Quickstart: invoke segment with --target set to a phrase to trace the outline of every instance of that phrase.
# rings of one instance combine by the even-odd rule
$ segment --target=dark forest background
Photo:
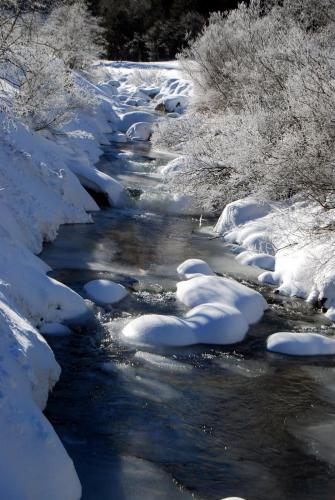
[[[107,47],[107,57],[111,59],[147,61],[156,60],[165,60],[173,58],[185,45],[188,37],[194,37],[202,28],[212,11],[224,12],[236,8],[239,0],[89,0],[90,7],[95,15],[101,16],[106,29]]]

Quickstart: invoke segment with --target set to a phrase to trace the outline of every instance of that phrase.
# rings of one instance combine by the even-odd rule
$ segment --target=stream
[[[69,225],[61,227],[57,239],[46,247],[41,256],[53,269],[51,275],[85,296],[82,287],[88,280],[104,278],[122,283],[131,290],[129,296],[116,306],[104,308],[93,306],[91,318],[83,325],[74,327],[72,336],[47,338],[62,369],[62,376],[49,399],[46,414],[73,460],[83,487],[83,500],[130,500],[219,499],[230,496],[239,496],[249,500],[335,500],[335,378],[334,357],[318,358],[290,358],[266,352],[266,338],[271,332],[305,329],[317,331],[328,328],[326,320],[303,301],[277,296],[271,288],[257,284],[259,270],[239,265],[229,247],[219,238],[213,239],[195,217],[168,213],[165,196],[155,174],[157,168],[171,159],[169,155],[153,151],[147,144],[105,145],[98,168],[114,176],[127,187],[144,191],[145,199],[123,209],[105,207],[93,215],[94,224]],[[120,331],[130,318],[146,313],[183,314],[186,309],[175,300],[176,268],[184,259],[203,258],[218,273],[233,277],[261,291],[271,305],[261,322],[251,327],[245,342],[234,346],[198,346],[168,349],[147,348],[139,350],[122,342]],[[209,227],[213,221],[208,220],[203,223]]]

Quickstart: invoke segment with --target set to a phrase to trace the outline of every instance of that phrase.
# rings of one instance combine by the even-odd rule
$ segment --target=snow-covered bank
[[[315,204],[298,202],[294,203],[263,203],[253,199],[246,198],[232,203],[226,206],[214,229],[218,233],[224,236],[225,241],[237,245],[234,250],[239,253],[236,258],[241,262],[263,268],[266,272],[260,273],[259,282],[276,285],[279,292],[284,295],[299,297],[321,306],[330,320],[335,320],[335,236],[333,228],[335,220],[334,210],[325,211],[319,206]]]
[[[0,483],[1,497],[10,500],[47,498],[51,500],[67,499],[72,500],[80,498],[81,487],[72,463],[54,430],[42,412],[46,404],[49,392],[57,381],[60,374],[60,368],[46,342],[32,325],[16,311],[16,307],[0,291],[0,437],[1,441],[0,456]]]
[[[54,239],[61,224],[92,222],[89,212],[100,210],[85,188],[104,193],[113,207],[128,203],[128,197],[120,182],[93,167],[102,153],[101,144],[106,143],[106,133],[120,142],[143,139],[143,127],[135,127],[140,115],[133,113],[134,106],[149,109],[149,122],[159,118],[155,108],[163,98],[175,92],[188,92],[187,86],[178,80],[179,71],[175,62],[154,69],[144,65],[138,65],[138,74],[134,75],[134,68],[108,62],[100,62],[94,65],[90,74],[77,74],[76,78],[85,89],[89,89],[95,96],[96,107],[78,110],[76,118],[55,132],[34,132],[18,121],[7,122],[1,115],[0,142],[0,232],[1,236],[0,257],[0,407],[1,446],[0,455],[0,488],[6,500],[32,499],[77,500],[81,494],[80,484],[72,462],[66,453],[59,439],[41,411],[45,406],[49,392],[59,378],[60,370],[51,350],[36,328],[47,334],[72,334],[61,322],[76,321],[87,313],[86,301],[71,289],[47,276],[49,268],[36,254],[40,252],[44,243]],[[127,133],[132,126],[136,133]]]

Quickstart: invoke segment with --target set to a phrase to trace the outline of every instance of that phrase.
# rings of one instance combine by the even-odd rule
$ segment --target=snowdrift
[[[299,297],[322,306],[324,311],[330,320],[335,320],[335,237],[333,231],[323,229],[332,225],[335,218],[334,210],[325,212],[319,205],[305,202],[287,202],[267,204],[247,198],[227,205],[214,229],[217,233],[222,234],[227,242],[238,245],[236,249],[239,253],[236,258],[243,264],[248,264],[267,270],[259,275],[259,282],[277,286],[278,292],[284,295]]]

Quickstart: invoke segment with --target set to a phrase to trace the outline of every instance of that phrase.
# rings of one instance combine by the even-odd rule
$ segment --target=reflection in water
[[[327,436],[333,436],[334,393],[328,389],[332,381],[334,359],[297,360],[265,352],[265,339],[271,333],[280,330],[321,326],[322,320],[302,301],[273,296],[267,287],[262,288],[272,306],[258,325],[252,327],[245,343],[231,347],[203,346],[165,350],[145,349],[139,351],[121,342],[120,331],[130,317],[148,312],[180,315],[185,309],[175,301],[176,266],[187,257],[199,257],[208,261],[217,272],[238,277],[256,287],[257,270],[241,267],[224,247],[220,239],[210,240],[191,217],[169,215],[159,211],[144,211],[135,206],[123,210],[107,209],[94,215],[94,224],[63,227],[56,241],[47,247],[42,256],[54,269],[52,274],[82,293],[82,286],[88,280],[100,277],[115,279],[129,287],[132,294],[124,301],[109,310],[96,309],[90,323],[77,328],[72,337],[51,339],[52,346],[63,368],[62,377],[49,401],[47,415],[55,427],[74,461],[84,489],[85,500],[218,499],[236,494],[250,500],[333,500],[335,496],[335,475],[332,445],[327,445]],[[158,189],[152,173],[166,158],[144,150],[131,151],[121,160],[113,147],[107,148],[101,166],[107,172],[128,178],[130,184],[148,190]]]

